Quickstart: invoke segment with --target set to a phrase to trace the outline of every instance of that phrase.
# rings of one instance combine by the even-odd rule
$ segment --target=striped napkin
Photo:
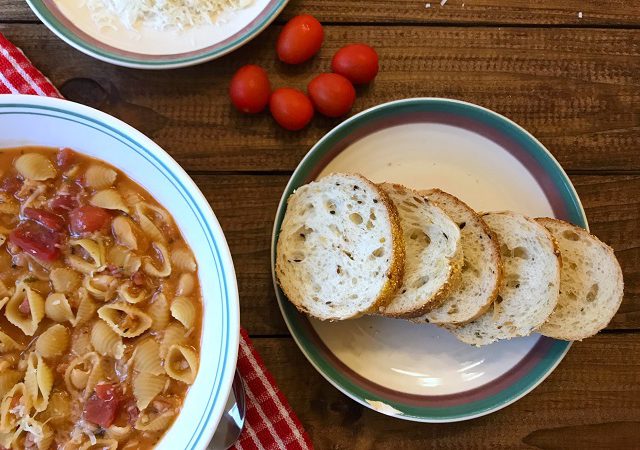
[[[278,449],[305,450],[313,448],[310,439],[293,411],[253,346],[245,330],[241,330],[239,356],[237,366],[245,385],[247,406],[247,412],[244,431],[234,448],[238,450],[251,450],[258,449],[273,450]],[[61,94],[45,76],[34,67],[22,52],[12,44],[0,33],[0,94],[26,94],[57,97],[61,98]]]

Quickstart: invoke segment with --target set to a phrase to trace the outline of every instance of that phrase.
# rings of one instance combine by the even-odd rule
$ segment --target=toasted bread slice
[[[366,313],[376,311],[390,302],[402,281],[405,263],[403,237],[397,210],[385,192],[373,183],[359,175],[333,174],[299,188],[290,196],[277,243],[276,272],[278,283],[290,301],[301,311],[322,320],[342,320],[357,317]]]
[[[483,214],[484,221],[498,237],[503,264],[503,276],[498,295],[491,309],[473,321],[451,330],[461,341],[478,346],[489,344],[498,340],[528,335],[542,325],[552,313],[558,301],[560,281],[560,254],[552,237],[546,228],[534,220],[513,212]]]
[[[622,271],[612,249],[597,238],[581,228],[560,220],[545,218],[536,220],[546,227],[557,241],[562,258],[562,263],[559,300],[555,309],[548,319],[538,330],[542,334],[553,338],[567,340],[580,340],[594,335],[607,326],[618,310],[622,301],[624,289]]]
[[[451,290],[459,278],[463,260],[459,228],[447,215],[443,210],[413,190],[399,185],[386,183],[380,185],[395,204],[398,210],[406,247],[406,263],[404,280],[402,286],[390,304],[380,310],[380,314],[390,317],[399,317],[410,318],[420,316],[438,304]]]
[[[466,204],[455,196],[437,189],[419,191],[420,194],[437,203],[459,227],[461,231],[461,241],[464,258],[460,283],[444,300],[440,305],[415,321],[420,322],[429,322],[438,324],[459,325],[473,320],[485,312],[495,300],[502,277],[502,265],[498,241],[495,235],[480,216]]]

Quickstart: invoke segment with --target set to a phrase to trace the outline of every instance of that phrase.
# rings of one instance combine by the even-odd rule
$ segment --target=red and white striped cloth
[[[241,330],[238,369],[245,383],[247,406],[247,412],[244,431],[235,446],[236,450],[255,450],[259,449],[272,450],[305,450],[314,448],[308,435],[254,348],[245,330]],[[46,77],[34,67],[22,52],[12,44],[0,33],[0,94],[26,94],[57,97],[62,97],[60,93]]]

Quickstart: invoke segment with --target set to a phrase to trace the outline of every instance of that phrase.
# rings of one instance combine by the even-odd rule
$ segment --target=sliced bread
[[[459,325],[473,320],[481,315],[491,306],[497,295],[499,286],[502,276],[502,266],[500,254],[500,250],[496,236],[477,213],[461,200],[450,194],[437,189],[420,191],[420,194],[437,203],[458,226],[461,231],[461,241],[464,258],[461,277],[459,284],[444,300],[440,305],[415,321],[420,322],[429,322],[439,324]]]
[[[534,220],[513,212],[483,214],[483,220],[498,237],[503,265],[503,275],[498,294],[492,308],[475,320],[451,330],[461,341],[478,346],[489,344],[498,340],[528,335],[544,323],[554,310],[558,300],[560,281],[560,254],[552,237],[545,227]]]
[[[443,210],[414,190],[395,184],[384,183],[380,185],[395,204],[398,210],[406,247],[406,264],[403,284],[392,301],[384,308],[380,308],[380,314],[385,316],[410,318],[421,316],[438,304],[451,290],[458,279],[463,262],[462,247],[460,243],[460,229],[447,215]]]
[[[288,299],[302,312],[323,320],[342,320],[356,317],[377,310],[390,302],[403,279],[404,265],[404,243],[397,210],[384,191],[361,175],[333,174],[299,188],[289,197],[276,248],[276,274],[278,282]]]
[[[597,238],[581,228],[560,220],[545,218],[536,220],[546,227],[557,241],[562,258],[562,263],[559,300],[555,309],[549,318],[538,330],[542,334],[553,338],[567,340],[580,340],[594,335],[607,326],[619,308],[622,301],[624,289],[622,271],[612,249]]]

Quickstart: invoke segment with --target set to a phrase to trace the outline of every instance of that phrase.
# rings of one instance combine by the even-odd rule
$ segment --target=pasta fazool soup
[[[198,370],[202,306],[195,259],[168,212],[158,205],[147,192],[112,166],[66,149],[20,148],[0,152],[0,243],[0,449],[148,449],[155,445],[177,416],[187,391]]]

